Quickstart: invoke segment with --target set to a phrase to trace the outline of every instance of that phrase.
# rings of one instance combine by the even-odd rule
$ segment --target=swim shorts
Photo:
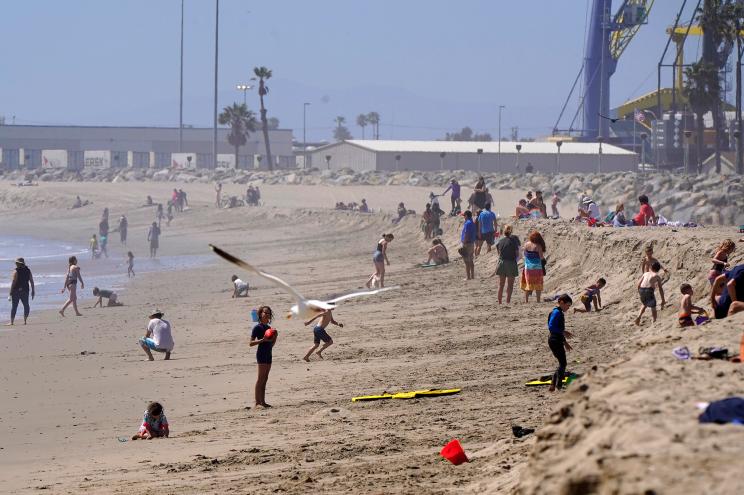
[[[585,294],[580,297],[580,299],[584,306],[587,312],[591,312],[591,306],[592,298]]]
[[[681,327],[695,326],[695,323],[692,318],[691,315],[687,314],[680,314],[678,320]]]
[[[315,326],[313,331],[314,333],[314,344],[320,344],[321,340],[325,343],[329,343],[333,341],[330,336],[325,329],[319,326]]]
[[[143,344],[149,348],[150,350],[158,352],[167,352],[167,350],[165,349],[157,348],[155,343],[153,339],[149,338],[140,338],[139,341],[140,344]]]
[[[650,308],[655,308],[657,304],[655,297],[654,290],[653,288],[640,288],[639,291],[640,299],[643,305]]]
[[[495,233],[492,231],[493,232],[482,233],[481,236],[482,240],[491,246],[494,245],[494,237]]]

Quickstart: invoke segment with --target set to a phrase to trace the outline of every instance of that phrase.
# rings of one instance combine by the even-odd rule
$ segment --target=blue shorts
[[[332,339],[325,329],[319,326],[315,326],[313,331],[314,333],[314,344],[319,344],[321,340],[325,343],[331,343]]]
[[[149,338],[140,338],[139,341],[140,344],[143,344],[148,348],[153,351],[160,352],[169,352],[165,349],[157,348],[153,339]]]

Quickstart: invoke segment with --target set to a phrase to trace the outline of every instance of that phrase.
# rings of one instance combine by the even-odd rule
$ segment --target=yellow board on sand
[[[462,389],[427,389],[425,390],[421,390],[405,392],[400,392],[392,394],[387,392],[377,395],[361,396],[351,398],[352,402],[391,399],[410,399],[426,397],[442,396],[451,395],[459,393]]]

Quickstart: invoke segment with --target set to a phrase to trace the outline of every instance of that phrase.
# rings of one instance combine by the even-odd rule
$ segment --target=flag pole
[[[637,153],[636,146],[636,133],[637,114],[637,110],[638,109],[634,108],[633,115],[633,150],[636,154]]]

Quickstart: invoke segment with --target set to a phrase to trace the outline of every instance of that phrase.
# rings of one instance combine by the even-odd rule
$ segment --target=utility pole
[[[308,101],[303,104],[303,168],[307,168],[307,163],[306,142],[306,112],[307,108],[310,104]]]
[[[502,111],[505,107],[505,105],[499,105],[498,122],[498,157],[497,159],[498,171],[501,172],[501,127],[502,115]]]
[[[213,168],[217,168],[217,138],[218,108],[218,58],[219,36],[219,0],[216,0],[215,21],[215,54],[214,77],[214,100],[213,123]]]
[[[183,55],[184,41],[184,0],[181,0],[181,19],[180,42],[180,76],[179,119],[179,152],[182,152],[183,136],[183,61],[184,53]]]
[[[741,36],[739,19],[737,18],[736,24],[737,46],[736,84],[736,116],[737,128],[735,132],[739,134],[736,138],[736,171],[739,175],[744,174],[744,148],[741,143],[743,130],[742,127],[742,89],[741,72],[742,68],[741,63],[742,55]]]

